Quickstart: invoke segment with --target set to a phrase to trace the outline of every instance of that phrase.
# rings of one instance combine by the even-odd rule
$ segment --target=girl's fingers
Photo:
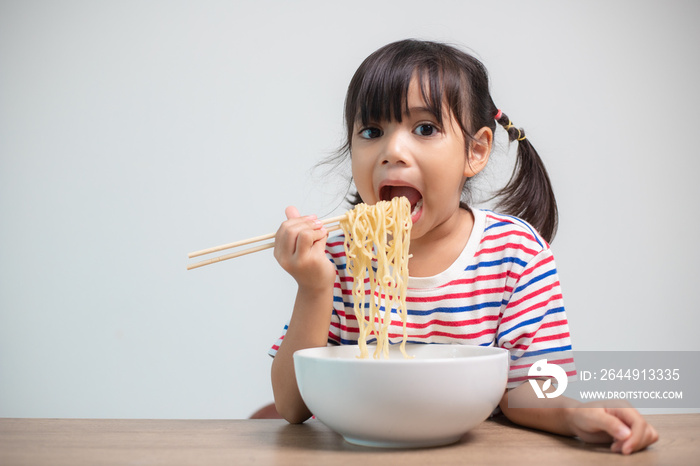
[[[288,206],[285,210],[285,214],[288,220],[289,219],[301,217],[300,216],[298,209],[294,206]]]
[[[320,222],[316,221],[311,228],[305,228],[300,231],[297,238],[295,254],[304,253],[310,250],[316,242],[326,237],[326,230]]]
[[[602,404],[591,403],[588,407],[583,407],[577,410],[574,419],[575,430],[578,436],[584,441],[590,443],[606,443],[612,441],[621,441],[627,439],[630,434],[630,430],[623,422],[613,415],[608,413]]]
[[[323,225],[315,215],[301,216],[297,208],[293,206],[290,206],[285,209],[285,213],[287,220],[283,222],[278,231],[275,238],[275,250],[274,254],[277,259],[285,269],[291,267],[293,262],[298,261],[300,257],[308,253],[316,242],[326,237],[327,232]]]
[[[605,410],[601,410],[596,427],[611,437],[615,442],[627,440],[631,434],[630,428],[622,421],[615,416],[607,413]],[[592,435],[596,435],[593,431]]]
[[[573,417],[576,426],[577,434],[581,439],[587,442],[595,442],[604,441],[606,436],[613,441],[610,447],[612,452],[630,454],[645,448],[658,440],[658,435],[656,431],[634,407],[613,406],[609,403],[602,402],[588,404],[589,408],[582,408],[581,415]]]
[[[289,220],[290,239],[293,243],[292,254],[304,253],[308,251],[315,242],[324,237],[326,233],[322,223],[314,216],[307,216],[305,217],[300,217]]]
[[[615,446],[616,450],[624,454],[629,454],[644,448],[658,440],[658,435],[655,429],[647,423],[640,413],[633,409],[613,408],[608,411],[616,417],[629,426],[631,433],[626,439],[618,439]]]

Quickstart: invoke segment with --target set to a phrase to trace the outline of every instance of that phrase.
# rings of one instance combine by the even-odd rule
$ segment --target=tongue
[[[402,186],[393,186],[390,191],[390,198],[405,196],[408,199],[412,207],[422,198],[421,194],[415,189],[410,187]]]

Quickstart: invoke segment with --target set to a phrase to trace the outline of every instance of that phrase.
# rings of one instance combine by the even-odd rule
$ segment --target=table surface
[[[98,419],[0,419],[0,465],[126,465],[130,464],[205,465],[257,464],[270,465],[361,464],[445,465],[456,464],[586,464],[597,462],[608,464],[698,464],[700,453],[700,414],[646,415],[660,434],[660,440],[648,449],[628,457],[609,452],[608,446],[584,444],[576,439],[544,433],[514,425],[501,416],[484,422],[463,437],[458,443],[445,447],[401,450],[381,449],[351,445],[318,421],[312,420],[300,425],[290,425],[281,420],[120,420]]]

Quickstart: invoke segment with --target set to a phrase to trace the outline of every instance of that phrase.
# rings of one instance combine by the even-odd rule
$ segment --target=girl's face
[[[447,109],[443,111],[443,126],[438,125],[437,118],[429,110],[422,97],[417,80],[413,79],[409,87],[407,98],[408,113],[404,114],[401,121],[385,121],[371,122],[364,127],[359,121],[355,123],[351,144],[352,173],[359,194],[364,203],[371,204],[398,196],[406,196],[411,203],[413,226],[411,237],[412,241],[424,237],[449,225],[460,215],[459,207],[462,189],[467,177],[475,175],[486,164],[491,143],[491,131],[487,128],[487,147],[472,143],[472,149],[467,151],[465,140],[459,126]],[[483,129],[477,133],[477,139],[483,135]]]

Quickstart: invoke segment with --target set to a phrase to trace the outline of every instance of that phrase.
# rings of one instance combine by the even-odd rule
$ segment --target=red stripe
[[[446,284],[440,286],[439,288],[444,288],[452,286],[459,286],[468,285],[480,282],[499,280],[506,278],[512,278],[518,281],[520,275],[509,270],[508,271],[496,274],[484,275],[471,278],[460,279],[454,280]],[[340,277],[340,282],[354,282],[353,277]],[[335,288],[341,288],[341,283],[335,283]],[[365,278],[363,283],[368,284],[369,282],[369,278]],[[419,298],[410,298],[410,300],[419,301]],[[410,290],[416,290],[416,288],[407,288]],[[439,296],[434,299],[441,299]],[[508,289],[512,291],[512,288]]]
[[[513,225],[513,223],[512,219],[498,216],[491,213],[486,213],[486,217],[499,222],[504,222]]]
[[[412,339],[426,339],[433,336],[442,336],[456,339],[461,340],[474,339],[486,335],[491,335],[495,334],[495,328],[493,329],[485,329],[479,332],[474,333],[470,334],[455,334],[446,332],[438,331],[432,331],[422,335],[416,334],[409,334],[408,337]],[[389,333],[389,337],[394,338],[402,338],[404,334]]]
[[[342,295],[350,296],[354,295],[354,290],[352,289],[342,289]],[[370,295],[370,290],[366,288],[364,291],[364,295],[366,296]]]
[[[525,351],[529,349],[531,345],[539,342],[548,341],[559,340],[565,338],[569,338],[570,336],[569,332],[565,332],[559,334],[547,336],[539,337],[534,339],[528,344],[514,344],[510,347],[513,349],[521,350]]]
[[[543,323],[539,326],[533,331],[525,334],[520,335],[507,343],[514,344],[520,339],[523,338],[531,338],[536,334],[543,329],[550,328],[558,326],[567,326],[569,322],[565,319],[560,320],[548,322]]]
[[[519,299],[511,302],[507,305],[507,309],[515,308],[524,302],[536,297],[555,288],[560,286],[559,280],[555,282],[542,288],[540,288],[527,295],[526,295]],[[551,301],[555,297],[562,300],[562,296],[560,293],[555,295],[550,296],[549,301]],[[514,318],[513,315],[505,318],[504,323]]]
[[[487,315],[480,318],[458,321],[444,321],[437,319],[422,323],[408,322],[406,326],[409,329],[424,329],[433,326],[437,326],[449,328],[452,327],[464,327],[475,326],[486,322],[498,320],[498,316]],[[356,325],[352,326],[342,325],[336,322],[331,322],[333,326],[349,333],[358,333],[360,328]],[[403,327],[403,322],[400,320],[392,320],[389,327]],[[489,329],[491,333],[495,333],[495,328]],[[375,317],[375,324],[379,324],[379,320]],[[365,320],[369,320],[367,316]]]
[[[474,326],[485,322],[498,320],[498,315],[485,315],[480,318],[458,321],[444,321],[436,319],[423,323],[407,323],[407,327],[412,329],[425,328],[434,325],[438,325],[444,327],[451,327]],[[403,325],[401,321],[392,321],[392,325]]]
[[[340,325],[340,330],[347,333],[359,333],[359,327],[349,327],[345,325],[341,326]]]
[[[512,287],[499,287],[495,288],[486,288],[465,293],[453,293],[440,296],[420,297],[407,297],[406,301],[409,302],[420,302],[418,303],[433,302],[454,299],[461,299],[488,294],[495,293],[502,294],[507,291],[512,293]]]
[[[453,299],[462,299],[489,294],[502,294],[505,292],[512,293],[513,288],[509,286],[504,287],[488,288],[480,289],[465,293],[456,293],[446,294],[439,296],[420,297],[416,296],[406,296],[406,303],[421,303],[434,302]],[[352,289],[342,289],[338,283],[334,286],[341,289],[341,294],[347,296],[355,294]],[[365,296],[370,295],[370,290],[365,288]],[[379,290],[374,292],[374,297],[379,298]],[[385,295],[381,294],[381,299],[385,300]]]
[[[509,218],[499,216],[487,213],[486,217],[492,220],[499,222],[503,222],[509,224],[514,229],[509,232],[514,233],[521,228],[525,228],[525,226],[521,225]],[[549,244],[545,240],[539,236],[535,235],[535,241],[540,242],[546,247],[544,248],[549,248]]]
[[[533,339],[532,342],[533,344],[536,343],[547,341],[560,340],[558,339],[570,338],[570,332],[566,331],[568,332],[565,332],[553,335],[545,336],[538,337]]]
[[[519,277],[519,275],[509,270],[508,271],[496,274],[484,275],[477,276],[473,278],[469,278],[461,279],[454,280],[446,284],[440,286],[439,288],[443,288],[453,286],[466,285],[484,281],[499,280],[506,278],[513,278],[517,280]]]
[[[336,310],[336,312],[341,319],[343,318],[347,320],[357,320],[357,319],[355,315],[353,310],[353,312],[348,314],[343,310]]]
[[[553,262],[554,258],[553,255],[549,255],[546,257],[534,266],[535,267],[530,268],[523,272],[521,278],[530,274],[539,269],[539,267],[543,266],[551,262]]]
[[[483,254],[490,253],[499,252],[503,251],[507,249],[513,249],[520,250],[534,256],[539,252],[529,248],[521,244],[515,243],[508,243],[492,248],[485,248],[478,251],[475,255],[476,256]]]
[[[553,364],[561,365],[570,364],[574,362],[574,358],[564,358],[566,359],[551,360],[547,359],[548,363]],[[532,364],[526,364],[524,365],[511,365],[510,368],[511,371],[527,368],[531,367]]]
[[[510,230],[497,234],[490,235],[482,237],[481,243],[488,241],[499,239],[505,237],[516,236],[520,236],[525,238],[535,243],[537,243],[536,239],[533,235],[528,232],[521,231],[517,230]]]
[[[553,301],[558,300],[562,298],[561,294],[557,295],[553,295],[547,301],[538,303],[517,313],[502,319],[501,322],[501,326],[509,321],[520,317],[525,314],[537,309],[544,307],[548,305]]]

